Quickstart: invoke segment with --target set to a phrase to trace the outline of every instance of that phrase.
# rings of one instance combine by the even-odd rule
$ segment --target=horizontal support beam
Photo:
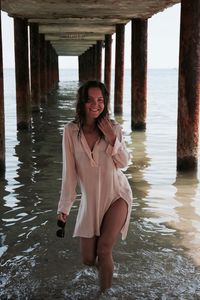
[[[84,40],[95,40],[95,41],[99,40],[103,40],[105,39],[105,35],[103,34],[87,33],[89,34],[85,33],[75,32],[77,33],[73,33],[59,34],[46,34],[45,36],[45,40],[55,41],[58,40],[64,41],[65,40]]]
[[[64,47],[60,46],[62,47],[55,47],[53,48],[57,51],[56,52],[60,51],[60,50],[68,52],[66,51],[77,51],[84,52],[91,47],[89,45],[89,47],[87,46],[83,47],[84,46],[76,47]]]
[[[111,18],[113,17],[107,18],[103,18],[97,17],[93,18],[87,17],[81,17],[77,18],[77,17],[72,18],[68,17],[70,18],[43,18],[29,19],[28,23],[37,23],[42,25],[47,24],[76,24],[78,23],[82,25],[86,25],[91,24],[96,25],[114,25],[119,23],[124,24],[128,23],[130,20],[131,19],[115,18]]]
[[[90,40],[86,41],[82,40],[66,40],[62,41],[60,40],[58,41],[51,41],[51,43],[53,46],[56,45],[60,46],[61,45],[67,46],[74,45],[74,46],[85,45],[85,46],[90,45],[96,44],[96,41],[94,40]]]
[[[70,24],[68,25],[53,24],[49,25],[40,25],[39,28],[39,33],[47,34],[54,33],[60,34],[63,33],[69,33],[67,32],[74,33],[78,32],[85,33],[95,33],[110,34],[115,32],[115,26],[103,25],[98,25],[88,24],[87,26],[79,25],[81,24],[74,25]]]

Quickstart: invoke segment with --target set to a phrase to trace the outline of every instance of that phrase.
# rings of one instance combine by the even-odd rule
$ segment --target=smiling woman
[[[130,219],[132,200],[132,192],[127,179],[120,169],[126,167],[129,161],[129,155],[122,137],[121,129],[120,125],[115,122],[110,120],[108,112],[109,96],[104,85],[98,81],[88,81],[79,88],[75,121],[66,125],[63,134],[63,170],[61,194],[58,206],[58,220],[66,223],[71,208],[76,196],[76,185],[79,184],[82,193],[81,202],[79,209],[74,232],[74,237],[80,237],[81,252],[83,263],[87,265],[98,265],[101,292],[111,287],[114,267],[112,255],[112,249],[117,240],[119,233],[122,232],[122,238],[125,239],[127,232]]]

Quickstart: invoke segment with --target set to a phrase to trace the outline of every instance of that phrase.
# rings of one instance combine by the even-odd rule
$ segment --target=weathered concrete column
[[[58,54],[57,54],[55,49],[53,49],[54,55],[54,80],[56,84],[59,82],[59,71],[58,58]]]
[[[4,107],[4,96],[3,77],[3,67],[2,48],[2,43],[1,24],[1,0],[0,2],[0,177],[5,174],[5,126]]]
[[[92,57],[93,64],[92,69],[91,73],[92,71],[92,75],[93,79],[96,79],[97,68],[96,63],[97,59],[96,58],[97,51],[96,48],[97,46],[95,45],[97,44],[93,45],[92,50],[92,55],[91,53]]]
[[[118,113],[121,114],[123,109],[123,92],[124,72],[124,33],[125,29],[124,24],[117,24],[116,27],[116,46],[115,65],[115,78],[114,97],[114,113]]]
[[[81,54],[79,57],[79,81],[82,82],[83,82],[84,78],[84,54]]]
[[[48,41],[44,42],[46,43],[46,68],[47,84],[47,93],[51,92],[50,91],[50,69],[51,71],[50,64],[50,42]]]
[[[131,59],[132,63],[131,68],[131,94],[132,98],[131,117],[131,122],[132,130],[144,130],[146,127],[146,115],[147,81],[147,24],[147,20],[137,19],[132,19],[132,55]]]
[[[16,89],[17,111],[17,130],[25,129],[29,129],[31,125],[31,120],[30,97],[29,74],[28,51],[28,40],[27,21],[19,18],[14,18],[14,30],[15,52],[15,63],[16,85]]]
[[[95,58],[94,53],[94,47],[90,47],[89,52],[89,57],[90,71],[90,79],[92,79],[93,81],[94,77],[93,74],[94,76],[94,63],[95,65],[94,60],[94,56]]]
[[[78,58],[78,67],[79,81],[80,83],[82,80],[82,55],[79,55]]]
[[[104,73],[104,82],[107,89],[110,94],[111,86],[111,66],[112,48],[112,35],[109,34],[105,36],[105,56]]]
[[[179,67],[179,80],[178,103],[178,125],[177,148],[177,170],[180,171],[197,170],[198,150],[198,146],[199,136],[198,132],[199,124],[199,117],[200,79],[200,20],[199,16],[200,8],[200,0],[194,0],[192,1],[182,0],[181,5],[181,17],[180,40]]]
[[[45,41],[44,34],[40,34],[39,36],[40,42],[39,41],[40,49],[40,94],[41,102],[45,103],[47,100],[47,94],[46,96],[47,90],[47,80],[46,63],[46,45]]]
[[[101,81],[102,75],[102,41],[97,41],[96,50],[97,51],[96,56],[96,79],[100,81]]]
[[[31,75],[31,101],[32,111],[35,112],[39,112],[40,110],[40,56],[39,39],[39,35],[38,24],[31,23],[30,26],[30,55]]]

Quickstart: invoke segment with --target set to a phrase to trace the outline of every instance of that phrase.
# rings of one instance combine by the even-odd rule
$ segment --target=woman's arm
[[[77,175],[76,171],[76,167],[74,155],[74,149],[71,136],[70,135],[70,129],[69,125],[64,126],[63,137],[62,146],[63,152],[63,158],[62,179],[61,192],[60,199],[58,205],[58,212],[59,218],[63,221],[69,213],[74,201],[75,201],[76,195]]]

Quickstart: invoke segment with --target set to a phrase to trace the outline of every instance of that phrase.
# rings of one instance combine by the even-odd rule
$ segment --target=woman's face
[[[95,119],[98,118],[103,111],[104,109],[104,100],[102,92],[100,88],[96,87],[92,87],[88,89],[88,99],[86,103],[85,102],[85,107],[86,119],[89,120]]]

